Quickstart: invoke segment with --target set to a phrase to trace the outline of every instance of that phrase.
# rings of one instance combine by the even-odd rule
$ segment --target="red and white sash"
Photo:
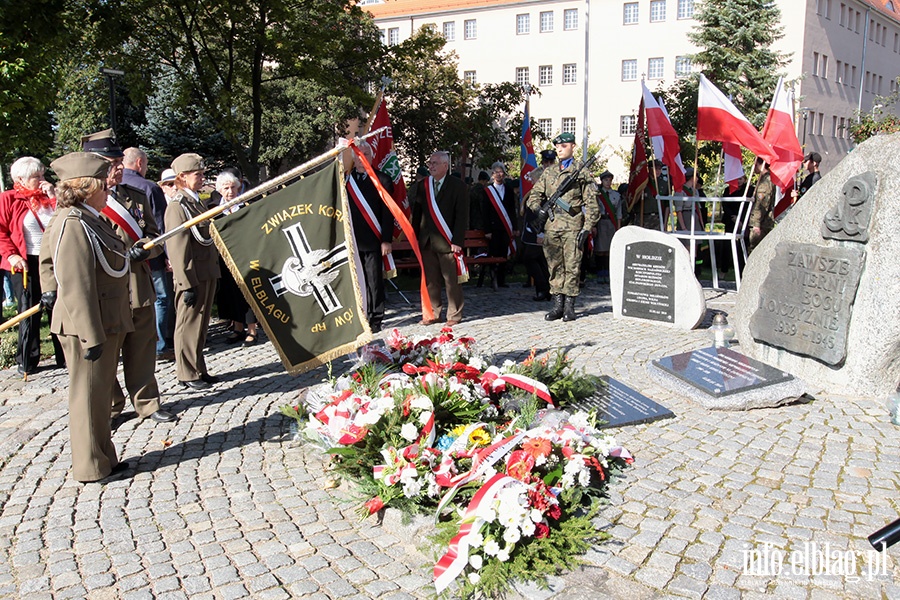
[[[431,216],[439,231],[448,244],[452,245],[452,233],[443,216],[437,204],[434,188],[434,178],[429,175],[426,187],[426,194],[428,201],[428,205]],[[469,280],[469,273],[462,252],[454,253],[454,258],[456,263],[457,273],[459,283],[463,283]]]
[[[509,242],[508,256],[515,256],[516,250],[515,241],[513,237],[513,230],[511,220],[503,204],[499,194],[493,184],[487,186],[489,200],[500,217],[506,231]]]
[[[349,195],[361,212],[365,220],[380,242],[383,242],[383,235],[380,223],[352,175],[348,175],[347,180],[347,187]],[[385,279],[390,279],[396,276],[397,272],[392,253],[382,256]]]
[[[114,223],[123,229],[134,243],[143,237],[143,233],[142,229],[128,210],[120,203],[116,200],[110,197],[105,208],[100,212]]]

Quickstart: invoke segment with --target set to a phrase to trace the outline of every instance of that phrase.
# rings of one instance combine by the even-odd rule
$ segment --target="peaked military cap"
[[[61,181],[85,177],[101,179],[105,180],[109,171],[110,163],[106,160],[94,153],[86,152],[73,152],[65,155],[53,161],[50,166]]]
[[[552,141],[554,145],[558,144],[567,143],[575,143],[575,135],[571,133],[565,132],[567,133],[562,133],[555,137]]]
[[[172,162],[171,166],[176,175],[186,172],[204,171],[206,167],[202,157],[200,155],[193,153],[186,153],[179,156]]]
[[[614,177],[612,173],[607,170],[599,175],[599,179],[602,180],[608,178],[612,179]]]
[[[551,149],[543,150],[540,153],[542,161],[554,161],[557,159],[557,155],[556,151]]]
[[[122,149],[118,146],[115,137],[115,133],[111,128],[81,137],[82,149],[85,152],[92,152],[108,158],[120,158],[124,156]]]

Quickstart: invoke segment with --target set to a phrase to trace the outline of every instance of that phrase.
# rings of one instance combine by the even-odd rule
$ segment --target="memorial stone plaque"
[[[574,409],[587,411],[596,410],[597,417],[606,422],[597,426],[604,428],[651,422],[660,419],[674,417],[674,413],[629,387],[608,376],[600,376],[600,386],[593,395],[570,405]]]
[[[651,241],[629,243],[625,248],[625,263],[622,293],[622,315],[672,323],[674,319],[675,305],[674,251],[670,246]]]
[[[825,247],[812,244],[781,242],[776,247],[775,256],[770,260],[768,273],[759,291],[759,302],[750,322],[750,332],[754,339],[801,355],[810,356],[830,365],[840,365],[846,357],[847,340],[853,304],[855,299],[865,258],[864,250],[857,247]]]
[[[666,372],[717,398],[766,386],[785,382],[794,379],[792,375],[725,347],[711,347],[661,358],[653,361],[654,365]]]

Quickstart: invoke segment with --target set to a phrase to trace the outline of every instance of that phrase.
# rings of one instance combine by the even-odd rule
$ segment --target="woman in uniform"
[[[109,224],[99,216],[106,204],[107,194],[106,180],[109,164],[104,158],[91,153],[76,152],[63,156],[50,164],[60,181],[57,191],[58,212],[47,228],[40,249],[40,275],[43,290],[42,303],[53,310],[51,331],[59,336],[69,371],[69,424],[74,479],[84,483],[123,475],[130,465],[118,461],[116,450],[111,440],[110,419],[110,392],[116,377],[118,359],[125,334],[133,330],[129,298],[128,277],[130,262],[126,255],[126,247]]]
[[[172,269],[176,296],[176,320],[174,337],[176,361],[176,375],[181,384],[195,390],[207,390],[219,380],[208,373],[203,354],[217,282],[220,275],[217,251],[209,234],[209,222],[206,221],[175,234],[167,243],[167,252]],[[171,165],[176,175],[175,184],[177,191],[168,204],[165,214],[165,230],[170,231],[206,211],[198,193],[204,183],[205,169],[202,158],[198,154],[189,153],[178,156]]]

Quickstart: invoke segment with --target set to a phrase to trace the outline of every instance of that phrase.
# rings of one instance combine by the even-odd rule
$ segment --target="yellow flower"
[[[477,445],[484,446],[489,444],[491,440],[491,436],[482,428],[478,428],[472,432],[469,436],[469,441]]]
[[[457,438],[463,434],[467,426],[465,425],[460,425],[451,430],[450,435],[451,436]]]

